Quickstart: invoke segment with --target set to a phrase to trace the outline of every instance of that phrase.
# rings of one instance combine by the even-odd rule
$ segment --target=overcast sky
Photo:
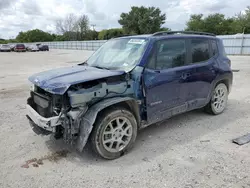
[[[173,30],[179,30],[184,28],[190,14],[201,13],[206,14],[218,12],[226,15],[227,16],[232,16],[239,12],[244,10],[250,4],[250,0],[169,0],[0,0],[0,38],[4,38],[15,37],[19,31],[24,31],[36,28],[51,32],[55,32],[55,21],[60,18],[61,18],[70,13],[79,14],[84,14],[89,15],[90,23],[96,25],[96,29],[100,30],[105,28],[120,27],[117,21],[119,19],[119,15],[123,12],[128,12],[131,6],[153,6],[158,7],[168,16],[164,26],[169,27]]]

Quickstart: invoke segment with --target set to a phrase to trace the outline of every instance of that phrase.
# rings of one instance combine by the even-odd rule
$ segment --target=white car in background
[[[34,52],[39,51],[39,49],[37,45],[31,45],[27,47],[27,50],[30,51]]]
[[[1,46],[0,44],[0,51],[3,52],[11,52],[11,48],[10,45],[6,44],[2,44]]]

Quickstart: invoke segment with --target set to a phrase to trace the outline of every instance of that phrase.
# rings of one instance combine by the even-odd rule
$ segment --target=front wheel
[[[94,151],[102,157],[106,159],[115,159],[121,156],[130,149],[131,149],[136,139],[137,133],[137,123],[135,118],[133,114],[124,108],[116,108],[110,109],[105,111],[98,117],[94,126],[94,129],[91,135],[91,144]]]
[[[225,109],[227,105],[228,97],[228,91],[227,86],[223,83],[219,83],[215,88],[212,95],[210,102],[206,105],[205,110],[209,113],[215,115],[222,113]]]

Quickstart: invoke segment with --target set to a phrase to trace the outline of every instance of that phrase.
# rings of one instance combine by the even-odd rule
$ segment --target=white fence
[[[250,55],[250,34],[239,34],[235,35],[221,35],[217,36],[217,37],[222,39],[225,47],[226,53],[229,55]],[[41,42],[42,44],[46,44],[48,45],[50,49],[62,49],[83,50],[90,50],[94,51],[96,50],[106,42],[106,40],[94,40],[92,41],[72,41],[52,42]],[[38,42],[34,43],[26,43],[26,45],[35,44],[40,43]]]
[[[89,50],[94,51],[96,50],[106,42],[106,40],[95,40],[91,41],[69,41],[51,42],[41,42],[27,43],[23,43],[26,45],[39,44],[43,44],[48,45],[50,49],[63,49],[80,50]]]
[[[230,55],[250,55],[250,34],[238,34],[234,35],[225,35],[217,36],[217,37],[222,39],[225,47],[226,53]]]

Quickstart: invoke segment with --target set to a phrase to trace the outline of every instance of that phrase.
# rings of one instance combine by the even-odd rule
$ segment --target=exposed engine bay
[[[55,118],[57,119],[46,124],[46,126],[51,127],[54,134],[55,138],[63,138],[66,142],[71,144],[75,143],[80,131],[80,125],[83,117],[87,122],[88,120],[84,115],[88,110],[92,106],[105,98],[109,98],[123,96],[134,96],[134,81],[126,74],[123,75],[96,80],[74,85],[70,86],[67,92],[62,95],[52,94],[41,88],[37,86],[34,87],[30,94],[30,98],[28,100],[28,105],[32,107],[39,115],[45,118]],[[47,129],[44,125],[42,128]]]

